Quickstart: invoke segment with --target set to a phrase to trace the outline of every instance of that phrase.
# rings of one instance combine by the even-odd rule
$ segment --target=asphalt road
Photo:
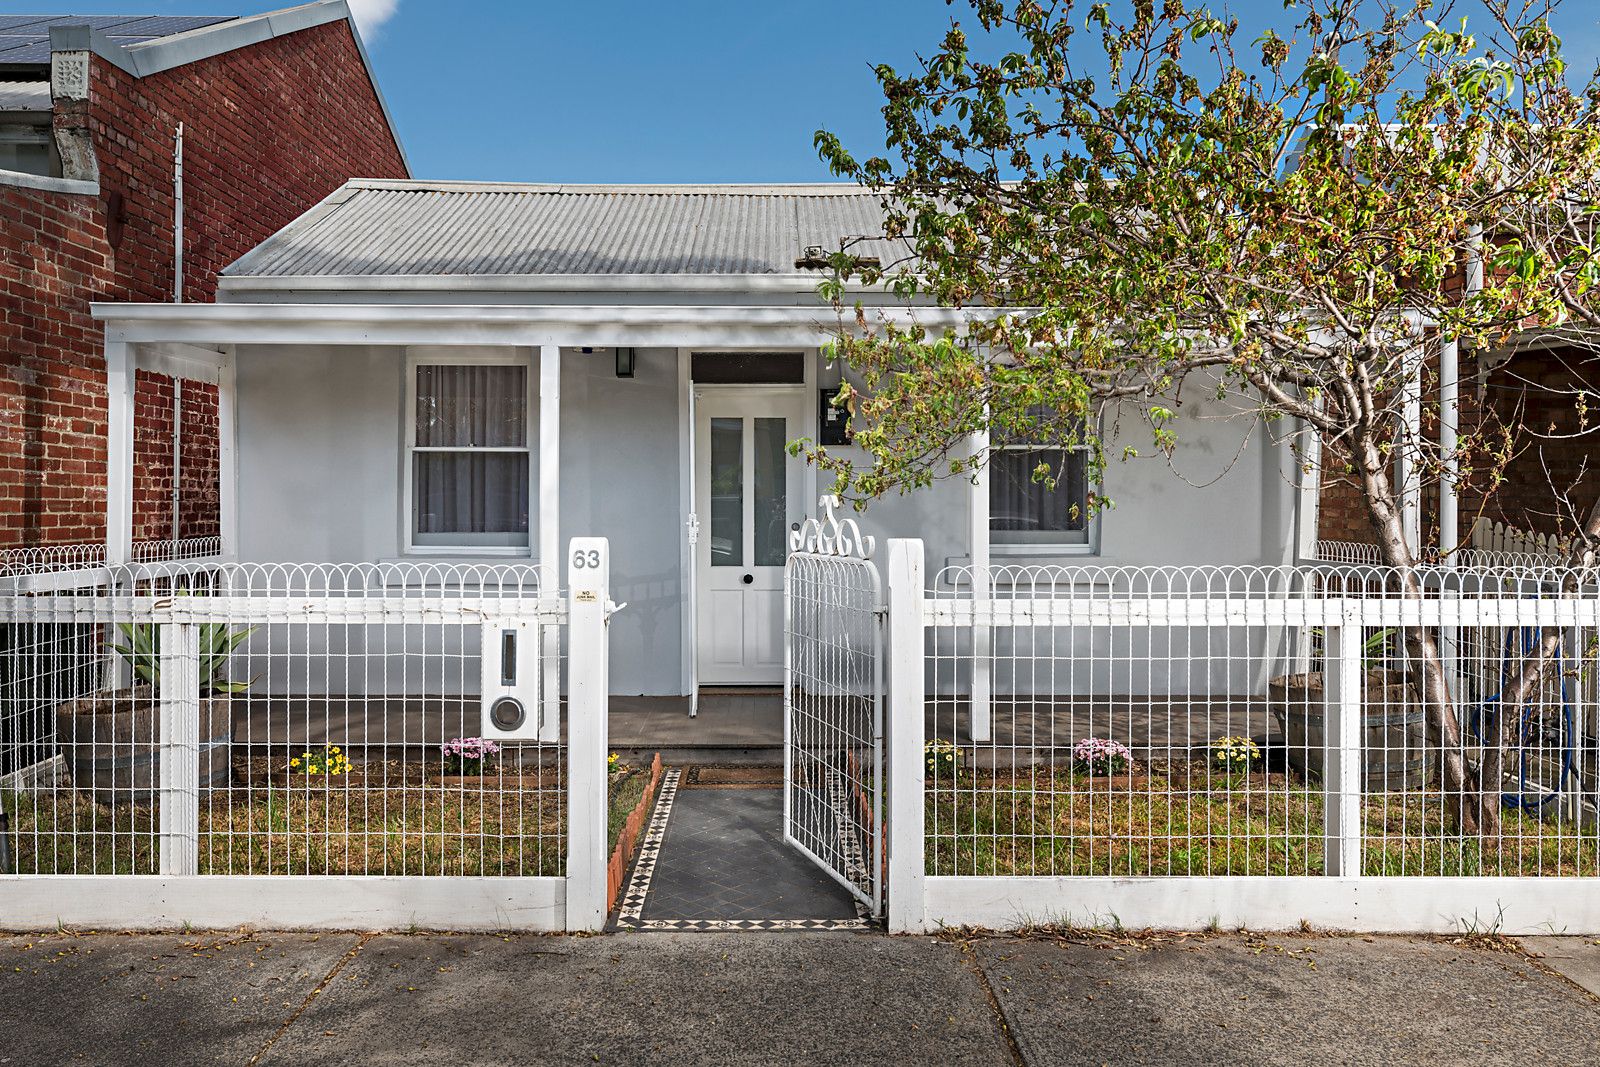
[[[901,1064],[1412,1064],[1576,1064],[1600,1059],[1600,1001],[1582,987],[1600,984],[1600,950],[1591,939],[1461,940],[1263,935],[1036,938],[915,938],[862,934],[621,934],[601,937],[307,934],[67,934],[0,938],[0,1065],[367,1064]]]

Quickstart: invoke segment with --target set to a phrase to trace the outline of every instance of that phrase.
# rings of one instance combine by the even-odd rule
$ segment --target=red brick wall
[[[0,187],[0,291],[5,295],[0,343],[0,548],[104,539],[104,377],[100,329],[88,316],[89,301],[169,301],[173,268],[172,131],[181,120],[185,127],[185,300],[212,300],[218,271],[352,177],[405,177],[404,165],[346,22],[319,26],[140,79],[94,56],[87,121],[93,132],[102,185],[98,198]],[[136,537],[170,529],[170,425],[135,425],[141,462],[165,455],[166,470],[152,469],[139,477]],[[185,516],[185,529],[215,532],[215,399],[211,395],[211,444],[201,445],[204,416],[195,425],[194,462],[205,466],[184,474],[199,508],[209,499],[210,514]],[[150,379],[139,386],[142,401],[160,386]],[[141,415],[152,419],[159,404],[145,403]]]
[[[28,544],[69,544],[103,539],[105,397],[98,325],[89,317],[88,294],[107,291],[112,281],[101,204],[94,197],[62,195],[0,186],[0,363],[0,547]]]
[[[177,537],[184,540],[220,535],[217,417],[217,389],[214,385],[192,381],[181,382],[181,409],[175,402],[176,379],[140,370],[135,380],[134,540],[164,540],[173,536],[174,414],[181,411],[181,434],[176,438],[179,450]]]
[[[1573,509],[1584,517],[1600,495],[1600,438],[1594,432],[1600,417],[1592,399],[1600,384],[1600,368],[1593,355],[1575,350],[1556,350],[1523,353],[1490,376],[1484,404],[1496,419],[1506,422],[1518,420],[1528,433],[1506,467],[1504,480],[1482,510],[1486,517],[1529,532],[1554,534],[1570,531],[1570,516],[1561,514],[1555,492],[1570,493]],[[1589,392],[1587,421],[1580,417],[1575,390]],[[1464,523],[1474,516],[1464,515]]]
[[[1473,461],[1478,474],[1460,489],[1460,536],[1466,539],[1479,516],[1531,532],[1558,534],[1562,522],[1552,487],[1571,493],[1573,507],[1584,515],[1600,494],[1600,436],[1580,435],[1581,422],[1573,390],[1585,388],[1593,395],[1596,372],[1592,356],[1572,350],[1526,351],[1490,373],[1481,395],[1473,365],[1463,362],[1459,427],[1464,438],[1476,433],[1486,453],[1502,450],[1502,427],[1514,428],[1516,444],[1502,468],[1498,484],[1490,484],[1489,471],[1500,463],[1483,453]],[[1342,473],[1340,458],[1324,464],[1318,516],[1319,538],[1370,544],[1376,541],[1357,482]],[[1430,481],[1423,492],[1424,544],[1437,545],[1438,486]],[[1436,405],[1425,405],[1423,433],[1434,436],[1438,433]],[[1437,380],[1431,365],[1425,375],[1424,396],[1437,396]],[[1595,427],[1600,412],[1591,411],[1586,426]]]

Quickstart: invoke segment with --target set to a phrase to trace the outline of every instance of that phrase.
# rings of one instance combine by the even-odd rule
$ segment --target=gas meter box
[[[528,620],[485,621],[482,631],[481,737],[490,740],[537,740],[541,728],[540,675],[541,632],[537,622]]]

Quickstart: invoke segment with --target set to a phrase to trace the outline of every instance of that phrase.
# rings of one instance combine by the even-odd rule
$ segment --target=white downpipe
[[[180,539],[181,517],[181,494],[180,490],[182,461],[183,378],[174,375],[172,466],[171,504],[172,508],[171,525],[171,540],[176,544]]]
[[[1440,416],[1439,443],[1441,459],[1441,473],[1439,485],[1439,521],[1438,544],[1441,560],[1446,566],[1452,565],[1452,557],[1459,544],[1459,501],[1457,483],[1459,472],[1458,448],[1459,404],[1459,341],[1452,336],[1441,344],[1440,367]]]
[[[174,157],[174,248],[173,303],[183,303],[184,256],[183,252],[184,234],[184,189],[183,170],[184,128],[181,122],[176,127]]]

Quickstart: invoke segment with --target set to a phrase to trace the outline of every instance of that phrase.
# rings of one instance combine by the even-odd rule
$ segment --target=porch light
[[[632,347],[618,347],[614,349],[615,355],[615,373],[618,378],[633,378],[635,374],[635,356],[636,350]]]

